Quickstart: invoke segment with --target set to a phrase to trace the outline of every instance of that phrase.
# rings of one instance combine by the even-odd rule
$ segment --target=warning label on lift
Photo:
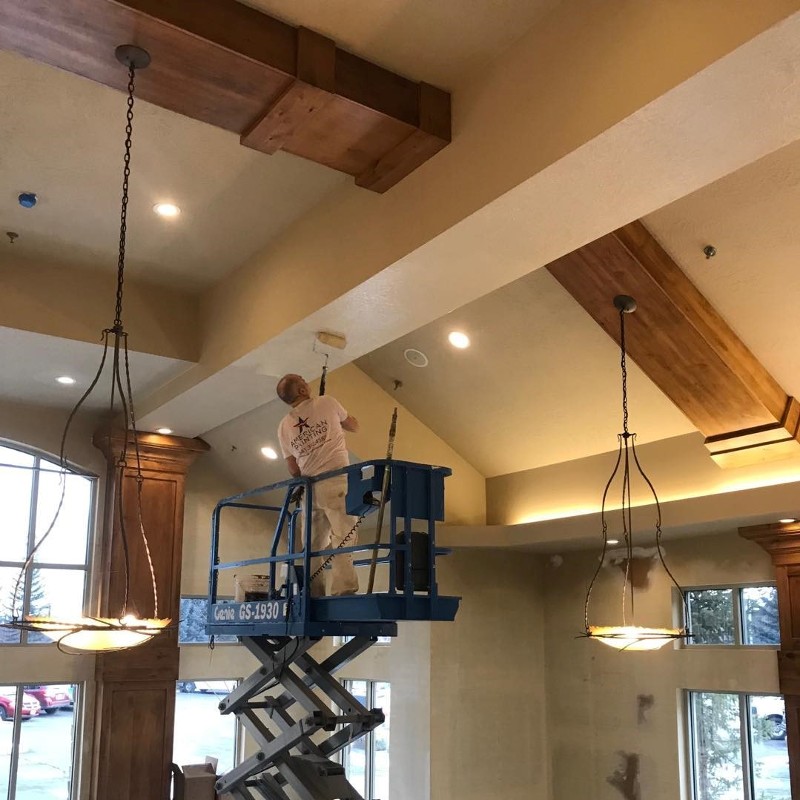
[[[259,622],[279,620],[285,620],[288,603],[284,600],[273,600],[271,601],[254,601],[242,603],[230,603],[218,604],[214,606],[212,615],[215,622]]]

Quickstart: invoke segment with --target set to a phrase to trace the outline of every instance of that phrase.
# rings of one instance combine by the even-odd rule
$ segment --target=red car
[[[40,705],[42,710],[47,714],[53,714],[60,708],[68,708],[73,704],[68,692],[68,687],[57,685],[34,685],[24,687],[25,693],[36,698]]]
[[[13,691],[0,692],[0,721],[13,720],[16,713],[16,693]],[[41,709],[40,703],[37,699],[26,692],[23,695],[23,701],[21,715],[23,720],[29,719],[39,714]]]

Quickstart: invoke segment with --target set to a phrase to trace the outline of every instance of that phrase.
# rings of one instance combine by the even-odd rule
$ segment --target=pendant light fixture
[[[628,431],[627,369],[625,335],[625,317],[636,310],[636,301],[628,295],[620,295],[614,298],[614,306],[619,311],[622,388],[623,431],[618,436],[618,454],[615,466],[603,492],[601,514],[603,544],[601,556],[586,593],[584,610],[585,636],[620,650],[657,650],[668,642],[687,637],[686,629],[648,627],[636,626],[634,588],[631,570],[634,553],[631,502],[631,462],[651,493],[655,503],[655,543],[659,562],[681,596],[682,614],[685,607],[684,593],[667,566],[662,548],[661,509],[654,486],[642,468],[635,450],[636,434]],[[621,536],[625,549],[625,567],[621,595],[621,625],[590,626],[589,619],[591,594],[596,580],[606,562],[609,543],[606,505],[610,490],[621,471]]]
[[[131,45],[120,45],[115,52],[116,59],[128,70],[126,126],[125,132],[115,312],[113,325],[102,332],[103,351],[97,372],[86,391],[69,414],[62,436],[60,452],[60,497],[53,519],[31,551],[20,572],[13,594],[11,619],[1,626],[45,634],[66,651],[111,651],[130,648],[148,641],[167,627],[171,620],[159,618],[158,593],[154,569],[142,515],[142,490],[143,480],[129,369],[128,335],[123,324],[124,278],[135,81],[136,71],[148,67],[151,57],[144,49]],[[69,464],[66,454],[67,437],[74,418],[99,382],[105,367],[111,349],[111,372],[109,410],[109,424],[113,425],[117,414],[121,411],[123,426],[121,451],[114,468],[114,512],[118,525],[123,554],[124,598],[117,617],[101,617],[85,616],[64,619],[42,616],[19,616],[17,606],[21,585],[28,569],[32,568],[36,553],[54,528],[64,502]],[[153,618],[140,618],[130,595],[130,565],[128,533],[123,505],[123,482],[126,470],[132,471],[136,482],[135,502],[138,532],[141,537],[152,584]]]

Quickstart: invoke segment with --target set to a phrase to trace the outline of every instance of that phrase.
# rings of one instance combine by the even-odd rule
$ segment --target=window
[[[207,616],[207,596],[181,596],[180,601],[179,644],[209,644],[210,638],[205,632],[205,628]],[[239,641],[236,636],[226,635],[215,635],[215,644],[235,644]],[[224,600],[219,598],[219,602],[227,602]]]
[[[777,588],[766,584],[736,587],[691,588],[686,590],[686,608],[691,634],[690,646],[714,645],[733,646],[753,646],[778,645],[780,640],[778,616]]]
[[[230,693],[237,684],[237,680],[185,680],[177,683],[173,754],[173,761],[179,765],[204,763],[207,755],[218,759],[217,771],[220,775],[230,770],[239,762],[239,728],[235,714],[221,715],[218,706],[220,699]]]
[[[72,796],[72,780],[75,757],[75,714],[74,709],[77,687],[62,685],[0,685],[0,798],[19,800],[69,800]]]
[[[62,473],[59,465],[36,454],[6,446],[0,446],[0,506],[3,510],[3,547],[0,556],[0,619],[9,620],[14,609],[18,616],[44,614],[68,617],[82,616],[88,565],[89,534],[91,528],[95,479],[75,472]],[[0,644],[35,644],[51,642],[42,634],[0,629]],[[21,568],[36,544],[52,524],[52,530],[35,555],[33,567],[18,584]],[[61,507],[54,522],[59,503]]]
[[[344,687],[367,708],[382,708],[386,719],[382,725],[346,747],[341,752],[341,758],[348,780],[365,800],[389,800],[389,742],[390,720],[390,684],[386,682],[355,680],[344,680]]]
[[[783,697],[779,696],[738,694],[711,692],[689,692],[689,707],[693,800],[791,800]]]

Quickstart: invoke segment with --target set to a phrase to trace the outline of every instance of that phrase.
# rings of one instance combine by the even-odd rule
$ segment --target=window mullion
[[[37,456],[34,462],[34,468],[32,476],[31,497],[31,502],[29,514],[29,520],[28,541],[26,558],[30,557],[35,546],[40,476],[40,460]],[[29,606],[32,587],[32,578],[34,567],[33,561],[26,571],[24,578],[22,605],[21,612],[23,616],[30,612]],[[20,636],[20,644],[28,644],[28,631],[22,630]]]
[[[374,800],[375,791],[374,790],[374,729],[367,733],[365,748],[365,760],[366,780],[368,800]],[[370,710],[375,707],[374,690],[374,682],[370,680],[366,683],[367,689],[367,708]]]
[[[17,684],[15,692],[15,713],[12,718],[12,734],[11,755],[9,769],[8,800],[14,800],[16,793],[17,774],[19,761],[20,737],[22,714],[23,686]]]
[[[751,757],[752,757],[750,745],[750,717],[748,708],[750,701],[749,695],[743,694],[739,694],[741,752],[743,779],[744,800],[753,800],[754,796],[753,774]]]
[[[741,587],[734,589],[736,596],[736,601],[734,604],[734,646],[743,646],[744,636],[743,593]]]

